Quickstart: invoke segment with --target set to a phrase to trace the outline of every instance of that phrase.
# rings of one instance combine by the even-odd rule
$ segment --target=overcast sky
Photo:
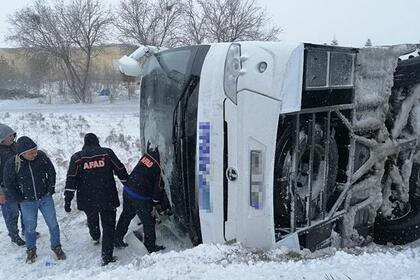
[[[259,4],[266,8],[274,23],[283,28],[283,32],[280,37],[281,40],[287,41],[319,43],[330,43],[335,36],[340,45],[357,47],[363,46],[369,37],[374,45],[382,45],[404,43],[420,43],[420,32],[418,20],[420,9],[420,0],[257,0]],[[0,47],[9,47],[14,46],[4,40],[8,30],[7,16],[15,11],[31,4],[34,0],[0,0]],[[116,6],[120,0],[103,0],[104,4]]]

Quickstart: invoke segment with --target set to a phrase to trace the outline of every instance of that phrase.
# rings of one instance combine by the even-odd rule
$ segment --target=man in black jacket
[[[36,231],[38,210],[41,212],[49,229],[51,248],[56,255],[57,259],[64,260],[66,257],[61,247],[59,226],[57,221],[54,203],[51,195],[55,193],[56,173],[53,164],[45,153],[38,151],[37,146],[30,137],[22,136],[17,141],[17,156],[10,158],[6,163],[4,170],[4,184],[8,192],[20,204],[25,230],[25,235],[27,250],[27,263],[33,263],[37,257],[36,252]]]
[[[99,226],[99,218],[100,216],[103,231],[102,246],[102,265],[106,265],[111,262],[115,262],[117,258],[113,254],[113,244],[115,231],[116,215],[116,208],[120,205],[114,177],[114,172],[123,183],[128,177],[126,169],[111,149],[99,146],[99,141],[96,135],[92,133],[85,134],[83,149],[72,156],[67,174],[67,178],[65,190],[65,208],[66,212],[71,212],[71,201],[76,190],[77,192],[77,207],[86,213],[89,230],[90,235],[97,245],[101,234]]]
[[[117,224],[115,246],[120,248],[128,246],[123,240],[130,223],[137,213],[143,225],[144,237],[144,244],[149,253],[164,250],[164,246],[156,245],[155,218],[155,206],[159,204],[164,190],[164,184],[162,178],[162,170],[160,164],[160,157],[158,148],[151,149],[148,144],[147,153],[141,157],[138,163],[131,173],[127,182],[124,186],[123,201],[123,211],[120,216]]]
[[[8,194],[3,184],[3,170],[7,160],[15,156],[16,154],[16,133],[13,129],[8,126],[4,124],[0,124],[0,201],[2,212],[8,232],[8,234],[11,239],[11,241],[19,246],[23,246],[26,244],[19,235],[18,225],[19,213],[20,212],[18,202],[14,200],[12,196]]]

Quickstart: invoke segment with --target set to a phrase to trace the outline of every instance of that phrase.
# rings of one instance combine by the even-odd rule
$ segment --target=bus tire
[[[410,189],[409,210],[406,215],[398,219],[393,220],[387,219],[380,214],[379,212],[376,218],[374,226],[374,242],[378,244],[385,245],[389,243],[396,245],[403,245],[414,241],[420,238],[420,200],[418,186],[418,180],[420,169],[418,164],[413,164],[412,173],[410,177]]]
[[[420,198],[414,198],[410,200],[411,209],[408,214],[403,217],[399,219],[394,220],[390,220],[385,218],[379,214],[375,220],[374,229],[374,242],[378,244],[385,245],[388,243],[391,243],[395,245],[401,245],[409,243],[414,241],[420,238]]]

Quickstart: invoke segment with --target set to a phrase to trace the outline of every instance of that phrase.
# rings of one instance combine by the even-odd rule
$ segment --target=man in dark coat
[[[117,259],[113,254],[113,244],[115,231],[116,215],[116,208],[120,205],[114,177],[115,173],[123,183],[128,177],[126,169],[111,149],[99,146],[99,141],[96,135],[92,133],[87,133],[84,138],[84,145],[81,151],[77,152],[72,156],[67,174],[67,178],[65,190],[65,209],[67,213],[71,211],[71,201],[76,190],[77,192],[77,207],[86,213],[89,230],[90,235],[97,245],[100,239],[99,216],[101,221],[103,231],[102,246],[102,265],[106,265],[111,262],[115,262]]]
[[[156,245],[155,218],[155,206],[159,204],[164,190],[164,184],[162,178],[162,170],[160,164],[160,158],[158,148],[152,149],[148,146],[147,153],[143,155],[131,173],[127,182],[124,186],[123,199],[123,211],[120,216],[117,225],[115,246],[120,248],[128,246],[123,240],[130,223],[133,218],[137,214],[143,225],[144,238],[143,242],[149,253],[158,251],[164,249],[164,246]]]
[[[59,260],[64,260],[66,257],[61,247],[59,226],[57,221],[54,203],[52,196],[55,192],[56,174],[54,166],[46,154],[42,151],[38,151],[37,146],[30,137],[22,136],[17,141],[17,156],[10,158],[6,163],[4,170],[4,184],[8,192],[20,204],[25,230],[25,237],[27,249],[27,262],[33,263],[37,257],[36,252],[36,231],[38,210],[41,212],[49,229],[51,248]]]
[[[4,188],[3,179],[3,170],[7,160],[15,156],[16,154],[16,144],[15,140],[16,136],[16,132],[11,128],[4,124],[0,124],[0,201],[2,212],[8,232],[8,234],[11,239],[11,241],[19,246],[23,246],[26,244],[19,235],[18,225],[19,213],[20,212],[18,202],[13,199],[7,192],[8,191]]]

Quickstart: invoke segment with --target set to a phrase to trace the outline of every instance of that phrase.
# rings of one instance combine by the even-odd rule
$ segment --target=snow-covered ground
[[[163,244],[168,248],[164,252],[147,255],[144,247],[131,233],[127,237],[129,248],[114,251],[115,255],[119,257],[119,261],[106,267],[100,267],[100,246],[96,246],[91,243],[84,214],[76,209],[76,204],[71,205],[73,210],[69,215],[63,211],[63,193],[66,170],[71,154],[81,149],[83,136],[87,132],[97,133],[102,145],[112,148],[130,171],[139,157],[139,107],[137,102],[117,102],[111,105],[104,102],[94,105],[42,105],[32,101],[1,101],[0,106],[0,122],[8,124],[16,130],[20,136],[26,135],[34,139],[42,149],[48,153],[56,166],[58,177],[55,199],[61,232],[62,244],[68,258],[64,261],[56,261],[49,248],[49,235],[43,219],[39,217],[38,230],[41,234],[37,244],[38,250],[38,260],[33,264],[25,264],[25,248],[18,247],[11,243],[3,221],[0,222],[0,279],[139,279],[382,279],[420,279],[420,245],[416,243],[407,246],[390,248],[376,245],[348,250],[336,250],[331,248],[313,253],[305,251],[297,253],[284,250],[263,251],[244,248],[239,245],[203,245],[193,248],[185,248],[182,244],[178,244],[165,227],[158,226],[158,243]],[[136,228],[136,223],[132,222],[132,229]]]

